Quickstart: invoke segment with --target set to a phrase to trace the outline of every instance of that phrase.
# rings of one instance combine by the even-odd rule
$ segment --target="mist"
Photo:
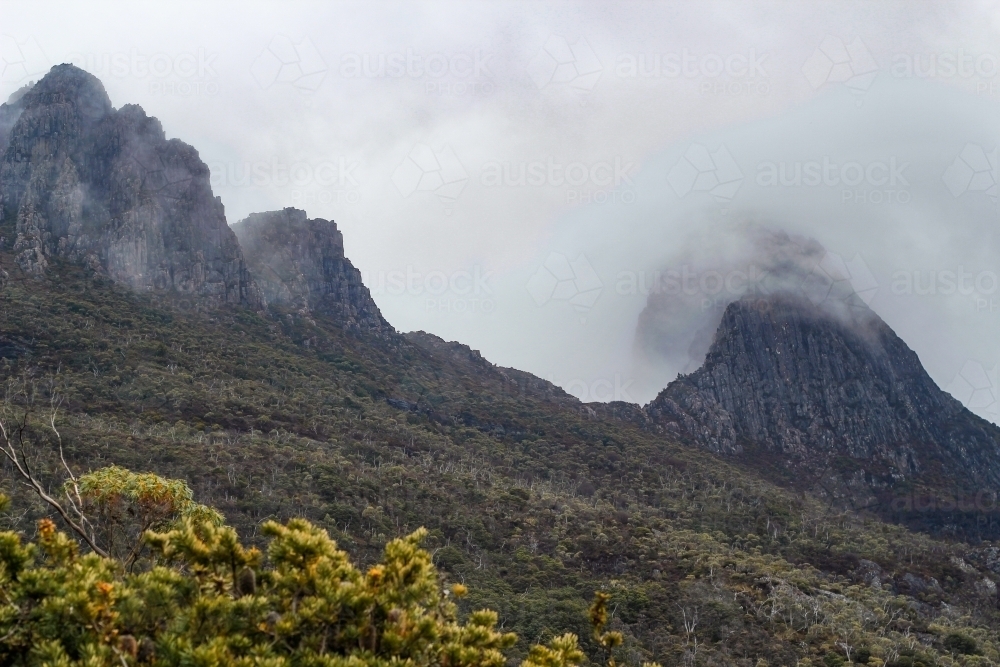
[[[350,3],[118,5],[12,3],[0,7],[3,99],[59,62],[73,62],[101,78],[116,107],[135,102],[161,121],[167,134],[195,146],[212,171],[212,183],[232,224],[254,212],[293,206],[338,223],[347,249],[386,318],[400,331],[423,330],[467,344],[495,363],[536,373],[588,401],[647,402],[677,375],[697,368],[726,304],[755,290],[798,289],[832,306],[860,301],[884,319],[917,354],[935,381],[980,415],[1000,423],[1000,283],[997,147],[1000,142],[1000,11],[996,3],[937,4],[904,2],[700,3],[664,2],[609,6],[603,3]]]
[[[782,289],[803,291],[814,300],[834,304],[851,298],[872,308],[916,351],[936,383],[972,404],[972,395],[962,383],[990,382],[997,362],[998,222],[994,181],[965,173],[965,160],[980,158],[986,174],[994,170],[998,128],[992,100],[955,91],[933,82],[888,79],[874,82],[861,101],[848,87],[831,91],[774,118],[701,133],[650,158],[635,179],[635,203],[581,210],[565,217],[549,242],[548,251],[587,257],[606,292],[571,328],[578,368],[590,365],[590,377],[628,378],[630,396],[619,397],[645,403],[679,372],[691,372],[700,364],[724,308],[735,299]],[[677,180],[678,168],[709,155],[704,173],[731,169],[740,187],[720,194]],[[995,420],[995,406],[981,392],[970,407]],[[583,331],[597,329],[604,338],[598,345],[582,347],[594,339]],[[548,353],[555,358],[560,344],[554,341]],[[618,323],[616,336],[606,323]]]
[[[584,399],[648,401],[678,373],[693,371],[700,365],[726,304],[748,294],[822,286],[829,304],[850,295],[873,309],[914,349],[935,381],[980,415],[997,422],[998,302],[998,219],[996,189],[997,114],[995,98],[945,82],[897,76],[881,71],[861,93],[848,86],[831,87],[769,119],[733,124],[694,134],[648,157],[618,201],[584,207],[563,217],[534,260],[543,266],[548,257],[585,258],[603,290],[592,306],[562,303],[562,320],[549,313],[527,336],[541,352],[534,365]],[[573,357],[573,361],[562,368],[548,362]],[[557,310],[554,298],[542,305]],[[522,274],[512,283],[531,281]]]

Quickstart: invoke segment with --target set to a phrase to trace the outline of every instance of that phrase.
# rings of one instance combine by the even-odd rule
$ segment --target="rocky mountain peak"
[[[971,413],[933,382],[912,350],[868,307],[833,310],[796,295],[781,293],[762,299],[742,299],[728,305],[703,365],[696,372],[676,378],[644,409],[651,421],[666,430],[683,435],[713,451],[732,455],[751,454],[785,462],[794,470],[854,480],[867,487],[886,488],[904,480],[945,480],[963,487],[1000,484],[1000,429]]]
[[[71,65],[59,65],[24,93],[0,107],[0,222],[21,270],[30,275],[44,276],[52,257],[81,262],[119,282],[140,290],[166,290],[199,296],[211,304],[237,303],[256,308],[263,305],[258,290],[246,268],[236,237],[226,223],[223,205],[212,193],[208,169],[194,148],[176,139],[166,140],[161,124],[134,104],[115,111],[99,79]]]
[[[82,121],[98,122],[113,109],[110,99],[101,81],[93,75],[68,63],[55,66],[40,80],[25,93],[25,105],[32,107],[40,106],[63,105],[72,111]]]
[[[341,326],[378,333],[388,333],[394,330],[385,320],[364,284],[360,273],[345,255],[342,235],[334,222],[319,218],[309,219],[305,211],[286,207],[282,210],[253,214],[232,226],[246,257],[249,270],[262,291],[266,303],[329,319]]]

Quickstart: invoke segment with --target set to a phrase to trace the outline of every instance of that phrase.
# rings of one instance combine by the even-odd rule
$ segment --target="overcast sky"
[[[101,77],[115,106],[136,102],[162,121],[166,133],[198,148],[232,224],[252,212],[294,206],[339,223],[347,249],[388,320],[400,331],[422,329],[480,350],[488,359],[548,378],[586,400],[647,401],[677,373],[698,362],[698,349],[727,300],[738,297],[770,261],[758,240],[784,230],[796,248],[817,241],[822,250],[803,253],[816,271],[857,292],[919,355],[933,378],[984,417],[1000,422],[996,371],[1000,356],[1000,215],[996,191],[1000,112],[1000,7],[995,3],[844,2],[446,3],[44,3],[0,3],[4,97],[60,62],[72,62]],[[642,318],[652,285],[660,290]]]

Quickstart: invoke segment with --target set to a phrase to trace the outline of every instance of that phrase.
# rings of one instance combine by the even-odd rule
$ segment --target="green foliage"
[[[976,641],[972,638],[966,635],[959,633],[950,633],[943,639],[943,645],[946,650],[955,653],[965,655],[974,655],[978,653],[978,647]]]
[[[151,473],[134,473],[118,466],[113,465],[81,475],[78,481],[78,489],[86,504],[89,511],[100,516],[107,516],[112,522],[121,523],[126,515],[137,516],[139,522],[156,528],[182,517],[221,525],[223,518],[216,510],[194,502],[191,489],[182,480],[169,480]]]
[[[45,518],[39,523],[38,544],[23,544],[14,532],[0,533],[0,638],[0,663],[7,665],[127,665],[149,663],[160,665],[305,665],[344,666],[387,665],[467,667],[502,667],[516,636],[498,630],[496,612],[477,610],[462,624],[450,596],[465,594],[464,586],[445,590],[428,553],[418,546],[427,533],[423,529],[387,544],[382,561],[362,573],[323,530],[302,519],[266,523],[262,529],[270,539],[265,560],[258,550],[241,546],[233,528],[185,516],[174,529],[145,536],[157,556],[153,565],[141,573],[124,574],[120,562],[93,554],[79,555],[76,543]],[[584,658],[574,635],[563,635],[544,647],[533,647],[527,666],[576,667]]]
[[[558,667],[562,665],[579,663],[584,657],[583,653],[577,648],[577,636],[570,634],[555,637],[548,646],[534,645],[530,651],[526,660],[522,663],[522,667]]]
[[[611,596],[603,592],[598,592],[589,610],[589,618],[595,641],[606,651],[608,667],[615,667],[616,662],[612,654],[613,649],[623,644],[623,636],[621,632],[615,631],[604,631],[608,621],[607,603]]]
[[[75,492],[81,500],[81,509],[97,527],[97,532],[103,539],[103,546],[109,554],[131,565],[141,546],[141,536],[148,530],[163,530],[185,519],[220,525],[224,519],[216,510],[193,501],[193,493],[184,481],[165,479],[153,473],[136,473],[121,467],[113,465],[81,475],[76,481],[68,480],[65,484],[67,492]]]

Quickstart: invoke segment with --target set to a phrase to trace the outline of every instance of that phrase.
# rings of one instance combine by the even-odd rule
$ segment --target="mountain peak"
[[[71,64],[61,64],[55,66],[41,79],[25,93],[27,107],[48,105],[56,103],[67,104],[77,108],[85,115],[98,120],[113,109],[110,99],[101,81],[95,76]]]
[[[385,320],[364,284],[360,273],[345,255],[342,235],[334,222],[319,218],[309,219],[305,211],[293,208],[252,214],[232,227],[241,244],[251,274],[261,289],[266,303],[326,318],[341,326],[379,333],[388,333],[394,330]]]
[[[222,202],[212,194],[209,170],[192,147],[180,141],[166,139],[161,124],[134,104],[115,111],[99,79],[72,65],[58,65],[21,97],[0,108],[0,223],[13,243],[16,263],[25,274],[42,278],[53,258],[78,262],[138,290],[163,290],[199,296],[213,304],[238,303],[252,307],[261,307],[259,292],[247,272],[237,239],[226,223]]]
[[[686,436],[714,452],[737,455],[753,453],[782,460],[794,470],[863,480],[866,487],[885,488],[904,480],[949,479],[960,487],[1000,483],[1000,429],[973,415],[932,381],[914,352],[872,311],[866,308],[831,309],[794,294],[780,293],[765,298],[741,299],[728,305],[702,367],[673,381],[646,408],[647,415],[664,429]]]

